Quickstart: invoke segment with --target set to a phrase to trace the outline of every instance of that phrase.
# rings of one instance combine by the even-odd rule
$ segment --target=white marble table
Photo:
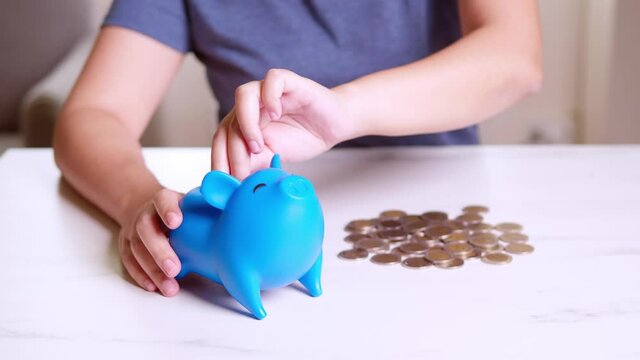
[[[326,228],[323,297],[312,298],[295,286],[262,294],[268,317],[260,322],[250,317],[220,287],[197,278],[188,279],[178,297],[166,298],[142,290],[124,280],[114,244],[115,225],[61,182],[49,150],[10,150],[0,160],[0,225],[2,233],[0,252],[0,359],[86,358],[131,359],[266,358],[564,359],[640,359],[640,301],[640,146],[598,147],[467,147],[333,151],[305,164],[285,165],[288,169],[309,177],[315,184],[325,210]],[[489,222],[513,220],[523,223],[537,250],[533,255],[518,257],[509,266],[493,266],[471,261],[459,270],[430,269],[422,271],[341,261],[335,255],[344,248],[342,225],[354,217],[372,217],[387,208],[401,208],[415,213],[438,208],[455,213],[470,202],[490,205]],[[144,152],[149,165],[166,185],[185,192],[198,183],[209,165],[207,149],[150,149]]]

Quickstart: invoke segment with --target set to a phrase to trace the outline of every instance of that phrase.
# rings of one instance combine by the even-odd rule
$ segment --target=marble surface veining
[[[186,279],[178,296],[170,299],[138,289],[123,276],[115,243],[117,226],[62,182],[49,150],[10,150],[0,158],[0,224],[3,236],[0,254],[0,359],[85,358],[163,358],[280,359],[286,358],[491,359],[640,359],[640,236],[636,228],[640,222],[640,146],[555,146],[549,147],[485,146],[469,147],[355,150],[333,151],[304,164],[285,164],[287,169],[311,178],[323,205],[326,219],[325,258],[323,280],[325,294],[311,299],[299,285],[262,293],[268,318],[257,322],[219,286],[195,277]],[[384,267],[365,262],[354,263],[339,260],[335,255],[345,247],[343,225],[352,218],[373,217],[386,208],[400,208],[413,213],[436,209],[453,213],[472,202],[491,206],[487,222],[514,221],[522,223],[536,250],[532,255],[515,257],[509,266],[492,266],[470,260],[462,269],[413,271],[398,266]],[[184,192],[197,185],[209,166],[209,149],[145,149],[145,160],[164,185]]]

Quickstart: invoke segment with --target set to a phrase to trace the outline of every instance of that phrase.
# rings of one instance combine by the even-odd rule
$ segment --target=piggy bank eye
[[[261,183],[257,184],[253,189],[254,194],[259,188],[264,187],[267,185],[264,183]]]

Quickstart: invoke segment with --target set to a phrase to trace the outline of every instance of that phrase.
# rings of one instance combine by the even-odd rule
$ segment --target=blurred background
[[[486,144],[576,143],[640,143],[640,23],[637,19],[640,14],[640,0],[539,0],[544,46],[544,86],[541,92],[481,125],[481,141]],[[50,146],[52,127],[57,114],[81,69],[111,0],[0,1],[0,153],[9,147],[28,146]],[[144,146],[210,146],[210,137],[216,125],[217,103],[207,84],[203,67],[190,54],[143,138]]]

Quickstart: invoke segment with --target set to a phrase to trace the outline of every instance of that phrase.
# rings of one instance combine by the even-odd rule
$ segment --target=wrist
[[[368,124],[364,119],[366,118],[360,105],[360,90],[357,84],[350,83],[346,83],[332,89],[337,96],[343,111],[343,117],[337,134],[336,135],[339,141],[340,142],[363,136],[370,134],[370,130],[367,128]]]
[[[123,225],[131,219],[140,209],[143,205],[152,200],[156,193],[163,189],[163,187],[153,176],[149,174],[149,177],[141,181],[137,181],[125,190],[118,202],[119,204],[118,209],[117,220],[120,225]]]

